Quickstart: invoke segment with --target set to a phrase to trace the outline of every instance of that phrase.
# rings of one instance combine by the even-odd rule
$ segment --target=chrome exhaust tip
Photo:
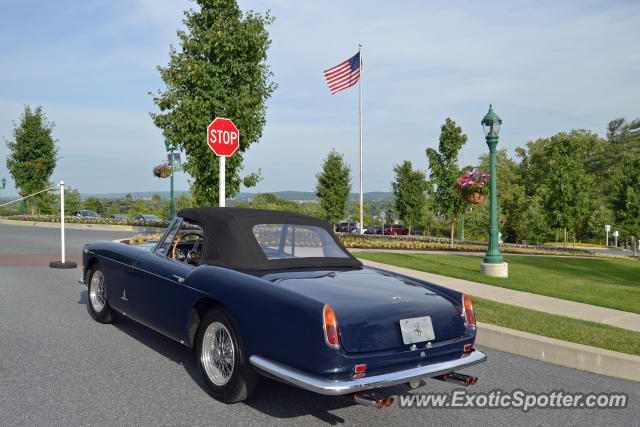
[[[370,392],[364,391],[366,392],[356,393],[353,396],[353,401],[362,405],[371,407],[375,407],[379,409],[391,406],[394,401],[394,397],[390,396],[381,395],[377,393]]]
[[[479,378],[467,375],[454,372],[449,373],[434,377],[432,378],[445,382],[451,382],[459,384],[467,387],[471,385],[475,385]]]

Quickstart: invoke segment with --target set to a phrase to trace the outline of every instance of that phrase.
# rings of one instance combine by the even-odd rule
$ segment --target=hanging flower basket
[[[473,194],[468,194],[464,196],[465,200],[469,203],[474,204],[481,204],[485,197],[485,194],[479,193],[471,193]]]
[[[489,192],[489,174],[476,170],[472,172],[464,175],[456,180],[455,188],[460,194],[460,198],[465,200],[469,203],[474,204],[482,203],[485,197]]]
[[[154,176],[161,178],[166,178],[171,176],[171,166],[165,163],[158,165],[153,168],[153,172]]]

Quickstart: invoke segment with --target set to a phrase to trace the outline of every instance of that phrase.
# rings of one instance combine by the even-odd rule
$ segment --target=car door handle
[[[180,284],[184,282],[185,280],[184,278],[176,275],[172,275],[172,277],[174,277]]]

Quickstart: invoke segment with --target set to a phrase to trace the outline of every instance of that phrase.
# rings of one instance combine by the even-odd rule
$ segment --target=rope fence
[[[64,181],[60,181],[60,183],[51,186],[42,190],[12,201],[0,204],[0,208],[7,205],[17,202],[22,201],[34,196],[60,187],[60,209],[61,253],[61,261],[51,261],[49,265],[52,268],[76,268],[77,264],[72,261],[66,261],[65,240],[65,225],[64,202]]]
[[[62,180],[60,184],[56,184],[45,189],[28,195],[18,199],[12,200],[12,201],[1,204],[0,203],[0,207],[6,206],[16,202],[22,201],[34,196],[51,190],[63,185],[65,184]]]

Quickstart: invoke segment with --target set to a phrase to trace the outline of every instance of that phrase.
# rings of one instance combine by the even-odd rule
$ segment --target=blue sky
[[[408,158],[419,169],[428,169],[424,149],[437,146],[440,126],[448,116],[458,123],[469,138],[462,152],[461,164],[475,164],[479,155],[487,151],[480,123],[490,102],[504,121],[499,144],[510,152],[530,140],[579,127],[605,135],[607,122],[620,115],[632,119],[640,116],[640,52],[640,2],[589,1],[539,2],[453,2],[405,1],[390,9],[390,3],[369,1],[336,2],[242,1],[239,7],[260,12],[270,9],[276,20],[270,28],[273,41],[268,58],[278,88],[268,103],[267,122],[262,140],[247,151],[245,174],[262,168],[264,179],[253,191],[312,190],[323,159],[334,146],[353,168],[353,191],[358,189],[358,86],[331,96],[321,72],[349,57],[363,44],[364,152],[364,191],[389,191],[394,165]],[[162,135],[148,115],[156,109],[149,93],[164,87],[155,66],[167,64],[170,43],[177,44],[176,30],[182,27],[182,10],[196,5],[187,0],[58,1],[2,0],[0,10],[0,137],[11,138],[12,122],[18,120],[25,105],[42,105],[49,119],[55,123],[54,136],[59,139],[61,157],[52,178],[89,193],[168,190],[168,181],[152,177],[151,168],[165,157]],[[3,140],[0,144],[0,175],[12,182],[5,164],[7,148]],[[188,190],[188,177],[180,173],[175,188]],[[17,193],[10,187],[3,196]]]

